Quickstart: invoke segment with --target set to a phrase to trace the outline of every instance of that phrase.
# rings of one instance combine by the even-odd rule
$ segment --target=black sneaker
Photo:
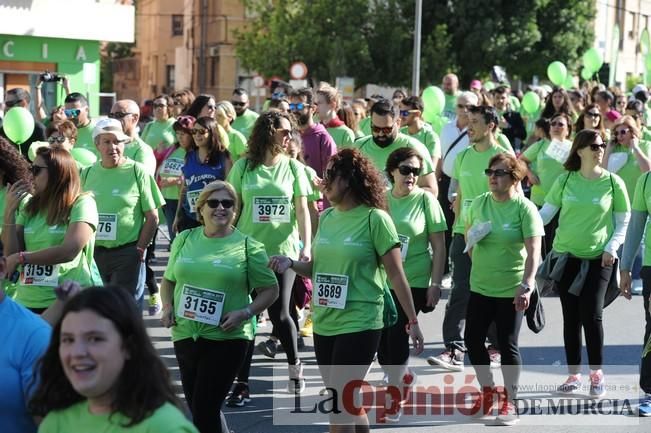
[[[229,407],[242,407],[251,401],[248,384],[239,382],[236,383],[227,399],[226,404]]]
[[[305,346],[304,338],[303,337],[299,335],[297,339],[297,346],[298,350],[301,350],[306,347]]]
[[[257,347],[260,353],[270,358],[275,358],[277,352],[277,348],[278,344],[274,341],[270,339],[259,343],[258,343]]]

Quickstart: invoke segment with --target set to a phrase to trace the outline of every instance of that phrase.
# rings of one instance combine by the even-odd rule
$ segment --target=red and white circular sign
[[[294,62],[290,67],[289,73],[291,78],[297,80],[301,80],[306,78],[308,73],[308,69],[306,65],[302,62]]]
[[[264,86],[265,82],[264,78],[262,76],[258,75],[257,75],[253,77],[253,81],[252,79],[254,85],[259,88]]]

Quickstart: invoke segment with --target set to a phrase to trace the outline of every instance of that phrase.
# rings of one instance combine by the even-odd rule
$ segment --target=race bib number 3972
[[[317,273],[314,282],[315,284],[313,296],[315,305],[339,309],[345,308],[347,295],[348,283],[348,276],[344,275],[328,274]]]
[[[219,326],[222,314],[225,298],[225,294],[222,292],[195,287],[186,284],[183,287],[182,292],[177,310],[177,316],[183,318],[214,326]]]
[[[290,223],[290,199],[287,197],[254,197],[253,202],[253,222],[258,223]]]

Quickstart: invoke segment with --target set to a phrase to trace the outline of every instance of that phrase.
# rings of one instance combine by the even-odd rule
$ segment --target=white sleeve
[[[613,256],[617,258],[617,251],[621,245],[624,241],[628,224],[630,217],[630,212],[614,212],[615,225],[614,230],[611,238],[604,248],[604,252],[607,252]]]
[[[539,213],[543,221],[543,224],[546,225],[551,221],[559,210],[560,208],[556,206],[550,204],[546,202],[543,206],[539,211]]]
[[[451,178],[449,187],[448,192],[448,200],[449,202],[453,202],[457,196],[458,186],[458,180]]]

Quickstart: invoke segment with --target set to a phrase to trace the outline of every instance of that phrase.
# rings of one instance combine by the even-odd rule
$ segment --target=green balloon
[[[547,75],[549,79],[554,85],[558,86],[562,86],[565,81],[567,74],[567,70],[565,66],[562,62],[558,61],[553,61],[555,62],[550,63],[547,69]]]
[[[19,145],[26,141],[32,134],[34,130],[34,119],[31,113],[26,108],[20,107],[12,107],[6,114],[3,121],[3,126],[5,134],[9,140],[11,140],[14,144]]]
[[[445,106],[445,96],[443,92],[439,87],[435,86],[428,86],[423,92],[422,97],[425,109],[424,111],[427,111],[435,115],[440,114],[443,110]]]
[[[574,87],[574,79],[572,75],[568,74],[567,74],[566,78],[563,84],[563,88],[567,90],[568,89],[570,89]]]
[[[539,109],[540,103],[540,98],[538,94],[532,91],[528,91],[523,97],[521,104],[522,108],[528,113],[533,115]]]
[[[588,69],[589,68],[583,67],[581,70],[581,76],[585,81],[590,80],[593,76],[593,72]]]
[[[30,146],[28,150],[28,159],[33,162],[35,159],[37,150],[42,147],[49,147],[49,143],[48,142],[40,141],[34,141],[34,142],[30,144]]]
[[[650,71],[651,71],[651,53],[645,56],[645,65],[647,70]]]
[[[583,60],[584,66],[592,72],[596,72],[600,70],[603,64],[603,58],[599,51],[595,48],[591,48],[585,52],[583,56]]]
[[[70,152],[72,156],[81,166],[86,167],[92,165],[97,161],[97,157],[90,151],[86,149],[82,148],[73,148]]]
[[[488,91],[495,89],[496,85],[495,83],[491,81],[488,81],[483,84],[483,88],[487,90]]]

